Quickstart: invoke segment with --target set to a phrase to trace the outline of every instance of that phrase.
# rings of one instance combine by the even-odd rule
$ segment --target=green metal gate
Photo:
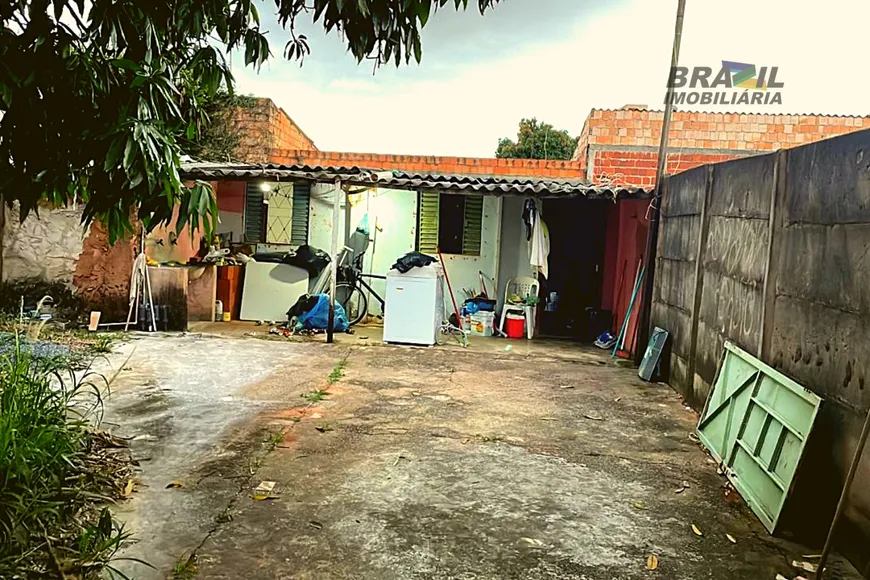
[[[741,349],[731,342],[726,342],[724,359],[698,425],[698,434],[702,442],[724,467],[728,478],[771,533],[775,530],[782,508],[787,497],[821,402],[818,396]]]

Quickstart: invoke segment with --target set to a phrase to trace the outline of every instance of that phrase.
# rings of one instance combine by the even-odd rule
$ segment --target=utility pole
[[[662,181],[666,171],[668,138],[673,108],[673,89],[675,72],[678,65],[686,0],[678,0],[676,21],[670,67],[667,79],[667,92],[654,185],[654,193],[651,201],[650,224],[645,253],[646,269],[644,288],[638,322],[638,339],[635,344],[635,360],[639,363],[643,356],[650,332],[650,322],[655,269],[655,259],[662,199]]]

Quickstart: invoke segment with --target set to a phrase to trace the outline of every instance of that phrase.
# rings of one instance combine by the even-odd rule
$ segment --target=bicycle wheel
[[[350,326],[354,326],[367,316],[367,298],[364,292],[360,288],[353,284],[347,283],[339,283],[336,287],[336,300],[344,309]]]

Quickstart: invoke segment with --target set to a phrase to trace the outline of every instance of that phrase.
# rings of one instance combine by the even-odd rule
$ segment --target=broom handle
[[[445,278],[451,298],[452,303],[454,308],[454,312],[457,320],[457,325],[460,330],[463,330],[462,320],[461,319],[452,289],[452,288],[447,271],[446,266],[444,262],[443,257],[440,251],[440,247],[437,247],[436,250],[438,254],[441,263]]]

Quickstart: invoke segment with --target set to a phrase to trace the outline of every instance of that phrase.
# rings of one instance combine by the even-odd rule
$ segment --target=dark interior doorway
[[[608,202],[604,200],[573,199],[543,199],[542,216],[550,234],[549,279],[542,281],[540,306],[538,311],[541,318],[540,331],[545,335],[591,342],[598,333],[609,328],[611,314],[601,311],[604,262],[608,209]],[[551,296],[558,298],[552,301]]]

